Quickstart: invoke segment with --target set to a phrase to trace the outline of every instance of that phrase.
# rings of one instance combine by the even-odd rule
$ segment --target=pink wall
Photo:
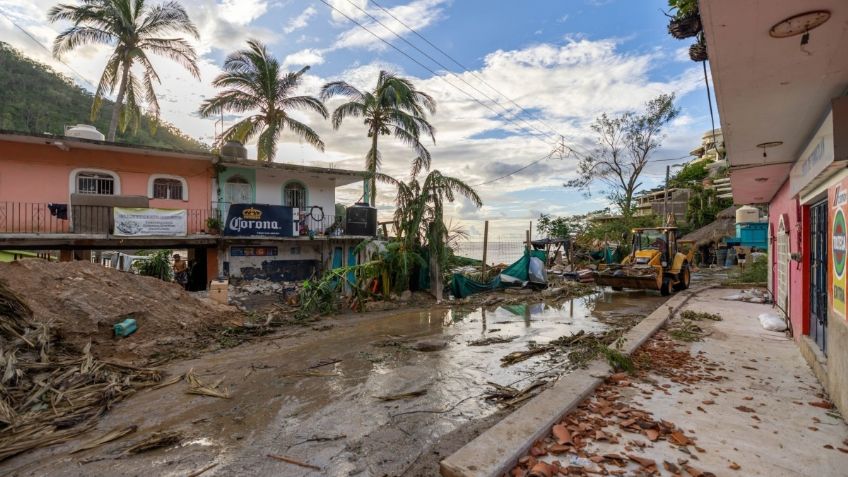
[[[803,248],[807,247],[806,230],[800,230],[800,236],[804,239],[800,241],[798,223],[804,223],[803,217],[799,217],[799,213],[803,215],[807,212],[799,207],[797,200],[789,196],[789,181],[788,178],[769,204],[769,223],[772,234],[776,237],[779,227],[780,216],[784,215],[784,222],[789,233],[790,253],[801,253],[805,260],[804,262],[790,261],[789,267],[790,285],[789,290],[790,300],[789,313],[795,338],[800,339],[801,335],[807,333],[807,323],[805,311],[808,306],[807,302],[806,283],[805,275],[808,268],[806,261],[808,255]],[[775,238],[770,245],[773,251],[771,269],[774,287],[772,291],[776,297],[778,276],[777,265],[777,244]]]
[[[165,174],[179,176],[186,180],[188,188],[188,200],[150,200],[150,207],[182,209],[200,209],[207,210],[211,208],[211,181],[214,173],[211,161],[202,160],[152,156],[119,152],[82,149],[61,150],[53,145],[20,143],[0,140],[0,202],[35,203],[69,203],[70,174],[76,168],[91,168],[108,170],[118,174],[121,185],[120,195],[148,195],[148,180],[151,174]]]

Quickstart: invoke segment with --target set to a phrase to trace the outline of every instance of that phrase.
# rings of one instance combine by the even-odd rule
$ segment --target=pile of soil
[[[61,338],[62,344],[81,350],[91,341],[91,353],[98,359],[109,359],[140,365],[153,363],[170,357],[185,356],[193,349],[205,347],[213,331],[229,325],[241,325],[244,316],[233,307],[221,305],[209,300],[201,300],[184,291],[179,285],[154,278],[131,274],[84,261],[55,263],[39,259],[29,259],[8,263],[0,263],[0,279],[7,288],[17,294],[32,311],[32,322],[47,323]],[[113,325],[127,318],[135,318],[139,329],[127,338],[114,338]]]

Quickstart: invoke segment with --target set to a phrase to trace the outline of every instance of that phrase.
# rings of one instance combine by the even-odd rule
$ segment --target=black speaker
[[[347,208],[346,213],[346,218],[345,235],[370,236],[375,236],[377,231],[377,209],[366,203],[356,203],[355,205]]]

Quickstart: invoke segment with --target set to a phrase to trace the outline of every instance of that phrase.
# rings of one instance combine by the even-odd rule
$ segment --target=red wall
[[[789,234],[790,253],[800,253],[803,258],[802,262],[790,261],[789,268],[790,285],[789,290],[789,314],[795,339],[799,339],[804,334],[808,333],[808,324],[806,319],[808,307],[808,275],[809,265],[807,261],[809,257],[808,243],[807,236],[809,232],[806,225],[810,222],[804,218],[808,216],[808,208],[798,206],[798,201],[789,195],[789,180],[787,180],[769,204],[769,224],[774,236],[778,233],[780,217],[784,216],[785,224]],[[771,268],[774,287],[772,291],[776,296],[778,275],[777,270],[777,253],[776,240],[769,245],[773,249]]]

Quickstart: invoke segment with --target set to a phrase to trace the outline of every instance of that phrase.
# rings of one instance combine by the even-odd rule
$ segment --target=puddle
[[[223,463],[209,475],[397,475],[429,445],[454,430],[496,412],[499,408],[478,396],[487,390],[486,382],[522,387],[557,364],[544,354],[504,368],[499,360],[508,353],[574,333],[600,331],[623,316],[646,315],[666,299],[652,292],[601,292],[552,307],[543,303],[503,306],[492,309],[444,309],[337,318],[332,329],[287,338],[259,341],[168,367],[168,373],[180,373],[190,368],[211,382],[221,379],[230,392],[231,400],[185,395],[182,382],[157,391],[145,391],[118,405],[98,426],[106,430],[122,423],[137,423],[146,430],[179,429],[194,437],[188,445],[173,451],[184,459],[169,458],[189,471],[214,458]],[[25,456],[33,475],[62,475],[60,462],[43,459],[44,450]],[[120,463],[127,474],[159,468],[153,453]],[[268,453],[285,455],[322,467],[321,473],[267,459]],[[516,337],[512,342],[469,347],[468,342],[490,337]],[[376,397],[427,390],[423,396],[384,403]],[[96,462],[85,465],[86,475],[110,475],[110,467]],[[424,352],[411,349],[422,340],[444,347],[436,351]],[[190,450],[204,448],[205,461]]]

